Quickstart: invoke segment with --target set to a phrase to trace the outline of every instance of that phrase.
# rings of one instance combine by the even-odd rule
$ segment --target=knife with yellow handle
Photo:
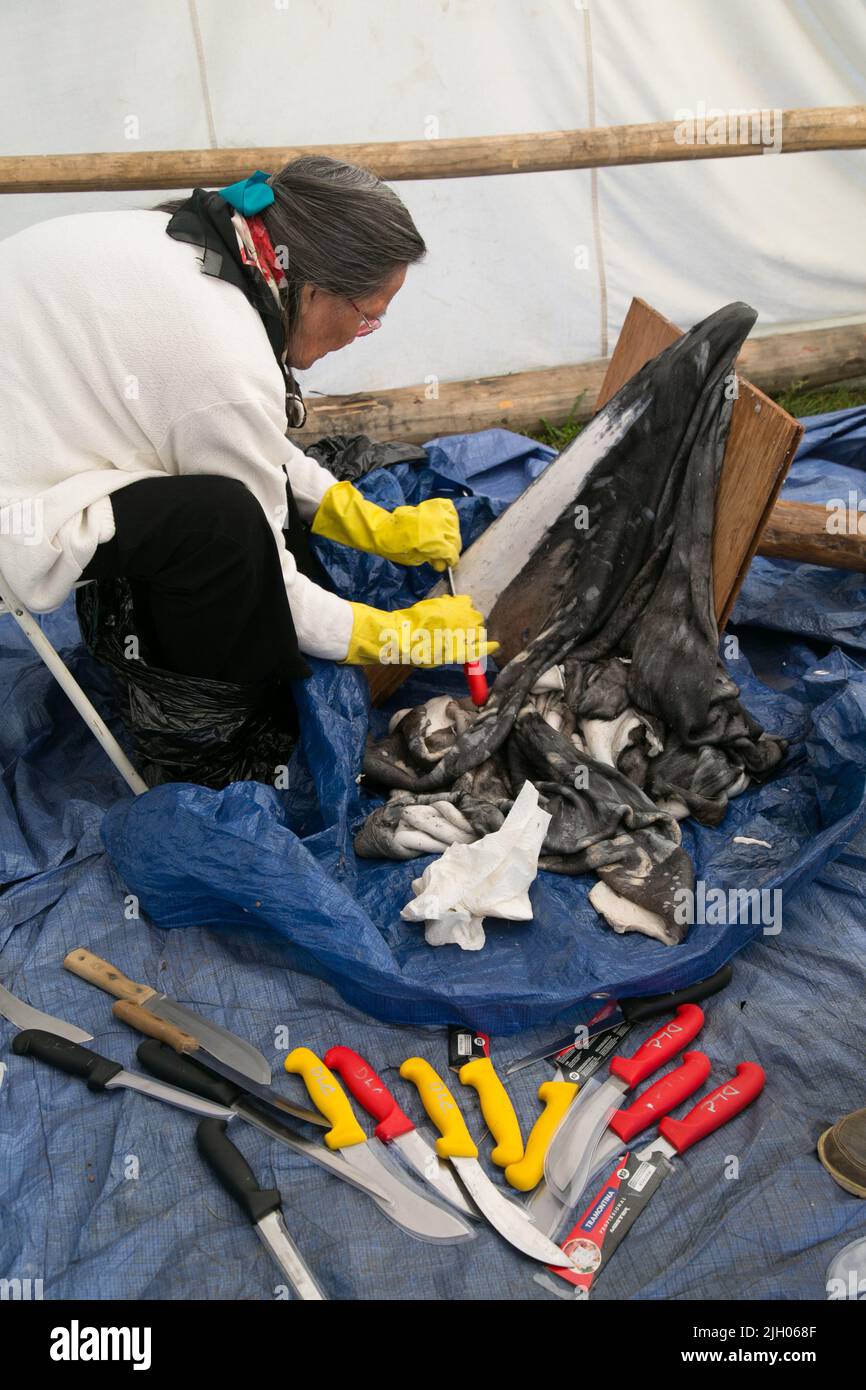
[[[505,1171],[506,1180],[516,1190],[526,1192],[533,1190],[542,1178],[545,1154],[554,1134],[578,1090],[577,1084],[563,1081],[548,1081],[540,1085],[537,1095],[544,1107],[529,1135],[522,1160],[509,1165]]]
[[[366,1059],[346,1046],[334,1045],[324,1056],[325,1065],[338,1075],[352,1096],[377,1122],[373,1134],[377,1142],[395,1149],[411,1169],[433,1187],[439,1197],[465,1215],[477,1221],[478,1213],[466,1197],[449,1164],[438,1157],[429,1143],[418,1133],[411,1118],[402,1110],[397,1101]]]
[[[372,1181],[386,1193],[386,1199],[372,1198],[387,1217],[407,1232],[427,1241],[453,1243],[472,1238],[474,1232],[457,1214],[441,1206],[401,1179],[372,1149],[337,1078],[319,1057],[306,1047],[297,1047],[285,1058],[284,1066],[287,1073],[301,1076],[311,1099],[332,1126],[324,1136],[324,1142],[330,1150],[339,1150],[346,1163]]]
[[[456,1102],[444,1082],[424,1058],[414,1057],[404,1061],[399,1074],[418,1089],[424,1109],[440,1134],[435,1146],[439,1157],[449,1159],[467,1191],[490,1224],[513,1246],[536,1260],[559,1267],[572,1267],[572,1259],[528,1220],[525,1212],[506,1197],[489,1179],[478,1162],[478,1150],[467,1128]]]
[[[510,1099],[495,1070],[489,1057],[478,1057],[467,1062],[460,1068],[459,1079],[462,1084],[473,1088],[477,1092],[483,1116],[496,1143],[491,1153],[491,1159],[498,1167],[505,1168],[518,1164],[524,1155],[524,1147],[517,1117]]]

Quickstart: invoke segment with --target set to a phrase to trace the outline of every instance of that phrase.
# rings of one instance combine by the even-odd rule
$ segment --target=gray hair
[[[284,294],[285,330],[289,331],[296,319],[301,287],[307,283],[353,300],[381,291],[397,268],[419,261],[427,250],[407,208],[394,190],[371,171],[321,155],[304,155],[291,161],[269,179],[275,201],[260,214],[288,283]],[[160,204],[160,210],[175,211],[183,200]]]
[[[309,155],[294,159],[269,180],[276,200],[261,215],[288,282],[287,307],[289,324],[294,319],[301,287],[307,283],[354,300],[381,291],[396,269],[422,259],[427,248],[405,205],[393,189],[368,170],[323,156]]]

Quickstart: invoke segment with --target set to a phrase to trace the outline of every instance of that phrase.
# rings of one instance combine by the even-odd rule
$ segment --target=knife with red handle
[[[326,1066],[341,1078],[350,1094],[377,1122],[374,1131],[375,1138],[384,1144],[393,1146],[402,1156],[410,1168],[436,1189],[442,1199],[468,1216],[478,1219],[478,1213],[465,1197],[448,1165],[442,1162],[434,1150],[418,1133],[412,1121],[367,1061],[353,1050],[343,1046],[334,1046],[327,1051],[323,1059]]]
[[[659,1134],[641,1149],[618,1160],[617,1166],[583,1211],[580,1219],[563,1241],[561,1247],[579,1265],[575,1271],[551,1266],[551,1272],[575,1285],[575,1297],[587,1297],[591,1285],[649,1202],[640,1200],[640,1194],[651,1188],[650,1201],[661,1183],[675,1171],[671,1160],[734,1119],[758,1098],[765,1085],[765,1072],[758,1064],[746,1061],[737,1066],[736,1075],[702,1098],[682,1120],[666,1116],[659,1122]],[[600,1204],[604,1204],[604,1219],[598,1221]],[[605,1248],[608,1231],[615,1237]]]
[[[657,1153],[672,1159],[674,1154],[681,1155],[696,1143],[733,1119],[752,1103],[763,1090],[766,1079],[764,1069],[754,1062],[743,1062],[738,1065],[735,1077],[719,1086],[695,1105],[683,1120],[667,1116],[659,1123],[659,1137],[636,1155],[644,1162]]]
[[[645,1091],[628,1107],[614,1113],[608,1126],[620,1140],[630,1143],[633,1138],[689,1098],[708,1077],[711,1069],[710,1059],[704,1052],[695,1051],[685,1053],[679,1066],[667,1074]]]
[[[628,1107],[617,1111],[613,1114],[592,1158],[591,1176],[623,1150],[623,1142],[627,1145],[638,1135],[675,1109],[696,1092],[708,1078],[711,1068],[710,1058],[701,1051],[685,1052],[680,1064],[647,1089]]]
[[[548,1149],[544,1170],[547,1187],[552,1195],[566,1205],[575,1206],[593,1170],[593,1155],[621,1096],[629,1089],[640,1084],[679,1053],[696,1037],[704,1022],[704,1013],[697,1004],[687,1003],[678,1007],[674,1018],[663,1025],[630,1057],[614,1056],[609,1063],[610,1074],[606,1080],[594,1086],[588,1086],[577,1096]]]
[[[610,1074],[624,1082],[623,1090],[632,1088],[640,1084],[651,1074],[682,1050],[684,1046],[694,1038],[703,1026],[704,1014],[699,1005],[688,1003],[678,1007],[674,1019],[660,1028],[630,1057],[614,1056],[610,1063]]]

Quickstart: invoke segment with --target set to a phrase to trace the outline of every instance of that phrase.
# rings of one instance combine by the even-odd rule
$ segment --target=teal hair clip
[[[250,176],[218,191],[221,197],[244,215],[256,215],[275,202],[274,192],[266,180],[271,176],[258,169]]]

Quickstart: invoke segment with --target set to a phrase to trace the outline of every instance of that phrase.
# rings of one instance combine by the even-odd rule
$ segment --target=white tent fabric
[[[333,143],[513,133],[684,118],[683,112],[850,104],[866,102],[866,6],[849,0],[548,0],[241,0],[145,0],[119,5],[110,0],[4,0],[0,17],[0,154]],[[397,185],[429,245],[428,259],[413,271],[389,314],[387,329],[316,365],[301,378],[305,392],[349,392],[557,365],[607,354],[633,294],[639,294],[685,327],[727,300],[745,299],[759,309],[761,327],[860,316],[866,308],[862,228],[866,220],[866,151],[740,158],[627,168],[404,183]],[[50,216],[99,208],[152,205],[162,196],[157,192],[10,196],[0,197],[0,237]]]

